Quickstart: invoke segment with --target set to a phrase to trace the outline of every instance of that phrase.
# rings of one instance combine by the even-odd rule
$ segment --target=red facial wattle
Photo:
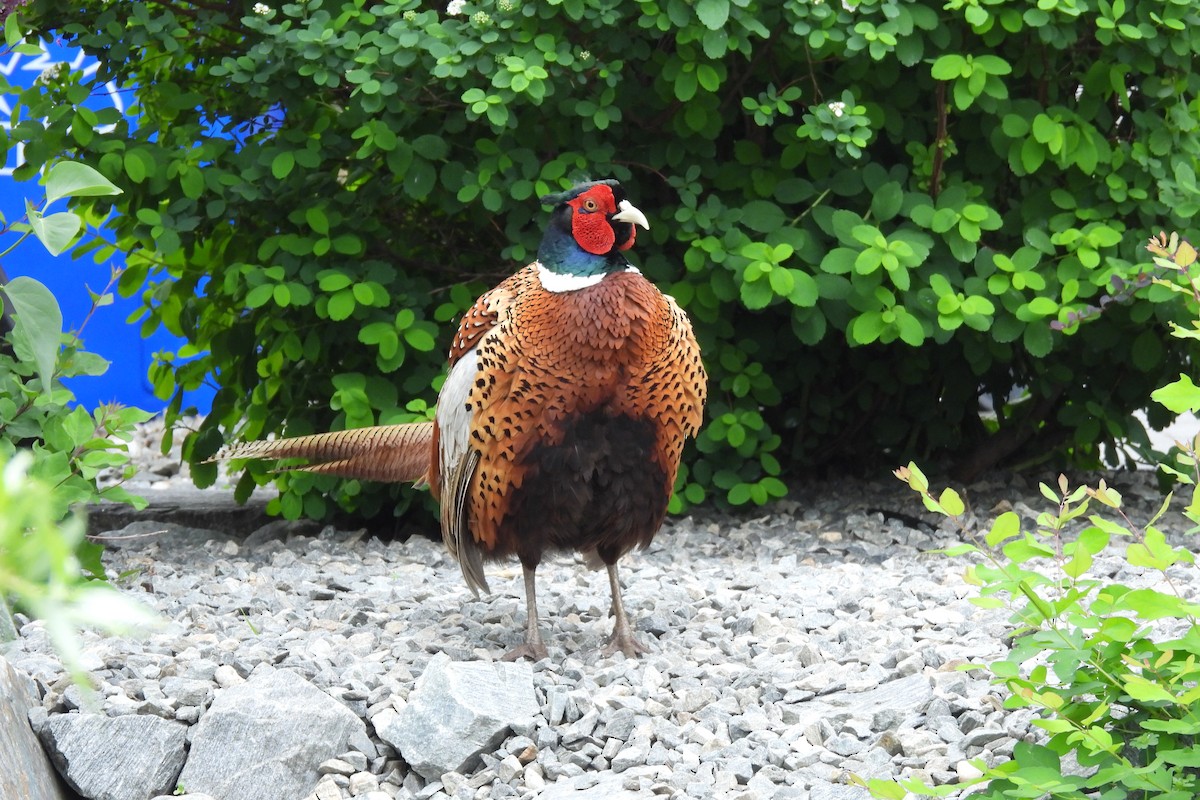
[[[636,237],[636,231],[637,227],[633,224],[629,224],[629,236],[624,242],[619,244],[618,249],[622,251],[625,251],[629,249],[634,245]]]
[[[612,191],[608,186],[600,185],[568,202],[573,210],[571,225],[574,238],[581,248],[590,253],[597,255],[604,255],[610,253],[615,243],[615,235],[608,217],[617,211]]]

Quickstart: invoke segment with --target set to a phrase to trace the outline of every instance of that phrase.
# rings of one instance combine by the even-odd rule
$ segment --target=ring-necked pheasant
[[[541,201],[556,206],[534,262],[479,298],[461,320],[449,357],[449,372],[438,399],[435,422],[377,427],[227,447],[216,458],[304,457],[313,462],[302,470],[392,482],[425,479],[440,503],[442,536],[473,592],[489,591],[482,563],[517,555],[523,566],[528,615],[524,643],[504,657],[542,659],[547,653],[538,626],[535,574],[545,552],[563,550],[583,551],[591,564],[606,564],[612,593],[613,633],[605,652],[642,653],[623,606],[616,562],[629,549],[648,545],[663,522],[685,439],[700,427],[708,380],[685,312],[631,266],[622,253],[635,242],[635,224],[649,229],[647,218],[627,200],[617,180],[585,183]]]

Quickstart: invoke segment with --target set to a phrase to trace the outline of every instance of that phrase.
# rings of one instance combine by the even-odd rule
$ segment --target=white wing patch
[[[439,395],[436,416],[439,432],[439,466],[442,490],[441,502],[441,524],[443,540],[449,552],[459,563],[468,586],[477,598],[480,591],[487,593],[489,589],[483,569],[483,555],[469,528],[469,488],[479,460],[479,452],[471,447],[470,425],[473,414],[468,401],[472,387],[478,376],[478,344],[462,356],[451,369]]]
[[[472,413],[467,403],[472,386],[478,375],[478,345],[464,354],[452,367],[439,394],[436,417],[440,432],[439,458],[444,474],[454,469],[467,453],[470,441],[470,425]]]

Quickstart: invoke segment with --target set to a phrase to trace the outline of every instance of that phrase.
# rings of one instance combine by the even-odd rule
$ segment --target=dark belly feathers
[[[648,545],[663,519],[669,499],[667,477],[652,457],[657,438],[651,421],[596,412],[571,418],[565,423],[560,444],[539,444],[529,453],[522,485],[514,490],[509,511],[500,528],[495,548],[487,556],[497,558],[516,553],[526,565],[535,566],[545,550],[596,551],[606,563],[612,563],[631,548]]]

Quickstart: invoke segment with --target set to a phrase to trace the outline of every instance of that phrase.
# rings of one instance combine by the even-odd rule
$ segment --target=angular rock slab
[[[859,692],[843,691],[785,706],[785,721],[789,724],[809,725],[821,720],[854,717],[869,720],[873,731],[891,730],[905,718],[921,711],[933,696],[932,680],[926,675],[916,674],[886,682],[874,688]]]
[[[400,752],[413,770],[430,780],[452,771],[467,773],[471,764],[480,754],[498,747],[511,726],[532,719],[540,710],[534,694],[531,665],[525,663],[455,662],[443,653],[430,660],[401,711],[377,731],[382,739]]]
[[[36,690],[31,680],[0,656],[0,765],[22,765],[19,769],[0,768],[0,798],[20,798],[24,800],[63,800],[64,796],[57,776],[28,721],[28,712],[37,702]]]
[[[810,788],[809,800],[871,800],[871,796],[867,789],[855,786],[829,783],[824,781],[816,781]]]
[[[622,775],[609,772],[601,776],[587,775],[595,783],[585,788],[577,788],[575,778],[561,778],[554,783],[547,785],[537,796],[539,800],[649,800],[657,796],[651,791],[637,791],[624,788],[624,779]]]
[[[883,683],[876,687],[862,692],[844,692],[828,695],[821,699],[832,705],[846,709],[854,716],[868,717],[876,716],[883,712],[895,712],[901,714],[913,714],[922,709],[933,696],[933,688],[931,679],[922,673],[908,676]]]
[[[189,756],[178,781],[190,793],[207,794],[217,798],[254,798],[258,800],[295,800],[310,793],[319,781],[318,765],[346,750],[352,736],[366,736],[365,724],[356,714],[296,673],[284,669],[254,675],[244,683],[218,691],[211,705],[196,724]]]
[[[46,750],[66,782],[83,796],[92,800],[144,800],[155,795],[172,792],[184,762],[187,725],[152,715],[129,715],[114,717],[91,713],[51,715],[39,732]]]

